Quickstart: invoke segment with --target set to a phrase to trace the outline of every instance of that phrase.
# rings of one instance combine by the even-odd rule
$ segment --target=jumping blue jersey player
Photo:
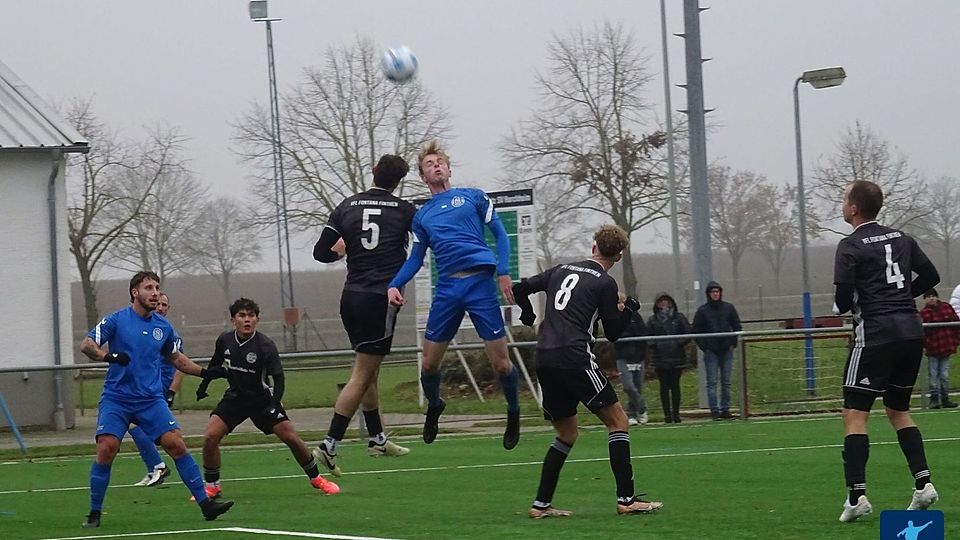
[[[428,247],[432,249],[436,262],[438,278],[424,336],[421,382],[428,404],[423,433],[424,443],[432,443],[438,432],[438,422],[446,404],[440,397],[440,364],[450,340],[455,336],[465,312],[469,314],[478,334],[485,341],[485,349],[492,366],[498,374],[507,402],[507,425],[503,438],[503,447],[513,449],[519,441],[518,373],[508,356],[503,320],[497,296],[498,287],[508,302],[513,303],[512,285],[508,270],[510,248],[507,234],[495,211],[493,203],[480,189],[451,188],[449,158],[435,140],[421,152],[418,159],[419,175],[434,196],[416,212],[412,225],[414,241],[410,256],[389,284],[388,299],[391,304],[401,306],[405,301],[400,290],[421,268]],[[485,242],[484,226],[489,228],[495,238],[497,249],[496,257]]]
[[[205,370],[178,351],[178,339],[166,319],[154,313],[160,297],[160,279],[154,272],[143,271],[135,274],[129,283],[131,305],[105,317],[81,342],[80,349],[90,360],[109,363],[100,400],[96,433],[97,453],[90,472],[90,497],[91,509],[82,527],[100,527],[103,502],[109,482],[112,463],[118,453],[122,438],[132,423],[138,425],[151,440],[157,441],[174,460],[179,475],[196,499],[206,520],[212,520],[230,509],[234,502],[209,499],[205,492],[199,468],[185,446],[179,427],[166,402],[160,372],[162,363],[166,360],[185,373],[200,376],[206,380],[226,376],[222,368]]]

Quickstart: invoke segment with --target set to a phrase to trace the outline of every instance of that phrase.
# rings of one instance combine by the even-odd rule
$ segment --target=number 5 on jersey
[[[905,276],[901,273],[899,263],[893,261],[892,256],[892,247],[889,243],[884,245],[886,262],[886,280],[888,284],[893,284],[895,283],[898,289],[904,288]]]
[[[362,231],[370,231],[370,238],[361,238],[361,246],[368,250],[373,250],[379,245],[380,226],[371,220],[371,216],[377,216],[381,215],[382,211],[381,209],[372,209],[368,208],[363,210],[362,219]]]

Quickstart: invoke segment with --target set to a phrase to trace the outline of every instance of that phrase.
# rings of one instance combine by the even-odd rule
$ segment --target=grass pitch
[[[741,422],[687,422],[678,426],[652,425],[632,428],[632,451],[637,490],[666,505],[654,515],[620,517],[615,512],[614,484],[609,465],[605,433],[599,428],[584,429],[565,467],[553,504],[574,511],[573,517],[530,520],[525,514],[535,494],[542,458],[553,434],[527,430],[515,451],[502,450],[499,437],[441,435],[432,446],[406,440],[413,452],[402,458],[369,458],[362,442],[343,445],[341,494],[327,497],[313,490],[285,447],[224,449],[222,472],[224,495],[236,501],[235,508],[215,522],[205,522],[175,474],[160,488],[130,487],[144,472],[136,454],[121,454],[114,466],[101,529],[79,529],[88,507],[87,479],[90,456],[5,462],[0,467],[0,530],[5,538],[103,538],[108,537],[257,539],[287,537],[338,538],[619,538],[662,539],[722,538],[878,539],[880,510],[904,508],[909,502],[913,482],[892,432],[878,413],[871,420],[873,430],[867,489],[876,514],[850,525],[837,522],[845,490],[840,460],[841,426],[837,416]],[[945,513],[947,538],[960,538],[960,474],[954,464],[960,451],[956,411],[937,411],[915,415],[927,441],[926,450],[941,501],[935,508]]]

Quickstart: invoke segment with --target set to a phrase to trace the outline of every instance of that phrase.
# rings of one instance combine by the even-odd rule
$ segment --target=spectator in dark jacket
[[[949,400],[949,372],[948,364],[950,356],[955,353],[960,343],[960,327],[939,327],[926,329],[924,339],[924,346],[928,361],[930,392],[930,408],[934,409],[943,408],[956,408],[957,404]],[[925,307],[919,312],[924,323],[953,322],[960,320],[950,304],[940,301],[936,290],[932,289],[924,294]]]
[[[641,336],[646,335],[646,329],[641,315],[634,313],[630,322],[624,330],[619,340],[614,343],[617,366],[624,391],[628,398],[628,405],[627,409],[629,425],[646,424],[648,419],[643,391],[645,370],[644,360],[646,355],[646,344],[641,341],[624,341],[623,338]],[[620,292],[618,307],[623,312],[626,295]]]
[[[704,365],[706,372],[708,398],[712,418],[716,420],[733,418],[730,412],[730,388],[732,365],[732,349],[737,345],[737,338],[733,336],[697,338],[695,340],[699,349],[703,351]],[[693,333],[715,333],[741,331],[742,327],[735,306],[722,300],[722,288],[716,281],[710,281],[706,288],[707,302],[699,307],[693,320]],[[718,402],[717,387],[718,373],[722,392]]]
[[[679,411],[681,395],[680,390],[680,377],[686,364],[685,346],[690,342],[689,338],[671,340],[656,340],[650,342],[649,347],[651,358],[660,384],[660,397],[666,423],[680,423]],[[685,316],[677,310],[676,303],[670,295],[664,292],[657,295],[654,302],[653,315],[647,320],[647,330],[649,336],[661,336],[685,334],[690,333],[690,325]]]

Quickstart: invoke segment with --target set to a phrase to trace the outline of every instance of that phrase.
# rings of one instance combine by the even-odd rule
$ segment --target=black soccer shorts
[[[569,369],[538,366],[536,371],[543,395],[543,417],[549,421],[559,420],[576,415],[579,403],[583,403],[591,412],[595,413],[604,407],[618,402],[617,394],[599,369]]]
[[[342,292],[340,307],[340,315],[354,351],[374,355],[384,356],[389,354],[391,350],[395,326],[398,312],[398,308],[389,304],[386,294],[372,293],[346,290]]]
[[[884,405],[891,409],[901,411],[909,410],[910,398],[921,364],[923,349],[923,340],[916,339],[871,346],[854,346],[850,351],[844,370],[843,391],[845,408],[869,411],[876,397],[883,395]]]
[[[216,415],[222,419],[231,432],[248,417],[264,434],[272,434],[274,426],[289,419],[285,410],[281,405],[273,403],[272,399],[262,399],[252,400],[240,398],[224,398],[218,403],[216,408],[211,412],[210,416]]]

